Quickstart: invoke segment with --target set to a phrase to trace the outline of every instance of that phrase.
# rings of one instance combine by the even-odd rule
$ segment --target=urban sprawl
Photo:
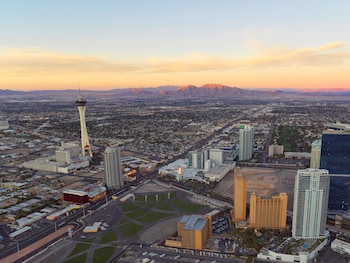
[[[206,98],[118,98],[103,96],[26,97],[21,95],[0,97],[0,262],[248,262],[348,262],[350,257],[350,109],[348,101],[334,100],[326,97],[315,99],[257,99],[241,100]]]

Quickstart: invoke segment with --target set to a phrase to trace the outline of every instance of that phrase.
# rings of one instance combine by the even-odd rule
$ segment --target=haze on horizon
[[[3,1],[0,11],[0,89],[26,90],[43,89],[61,89],[78,88],[79,82],[82,89],[105,89],[135,87],[153,87],[165,85],[192,85],[201,86],[206,83],[217,83],[240,88],[269,88],[278,89],[289,88],[303,90],[329,90],[350,89],[350,35],[348,31],[350,27],[350,2],[346,0],[324,1],[300,1],[286,2],[275,0],[260,1],[202,0],[187,1],[183,0],[171,1],[154,0],[114,1],[70,0],[52,1],[26,0]]]

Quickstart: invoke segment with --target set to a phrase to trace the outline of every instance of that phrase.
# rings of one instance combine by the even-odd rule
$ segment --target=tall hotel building
[[[320,167],[321,149],[322,141],[320,140],[316,140],[312,142],[311,153],[310,168],[319,169]]]
[[[199,151],[190,151],[189,154],[189,162],[188,166],[191,168],[199,169],[203,169],[204,165],[204,156],[203,152]]]
[[[328,200],[330,180],[328,171],[323,169],[310,169],[298,170],[295,179],[294,199],[293,210],[292,235],[296,238],[313,239],[322,237],[326,235],[326,223]]]
[[[121,168],[120,148],[114,147],[107,147],[104,153],[104,160],[105,176],[105,180],[107,188],[119,188],[124,185],[123,184],[123,176]]]
[[[219,165],[224,163],[224,153],[222,149],[215,148],[211,148],[210,150],[209,148],[209,158],[214,165]]]
[[[253,192],[250,197],[250,215],[249,219],[251,227],[259,229],[263,228],[274,229],[286,228],[287,211],[287,207],[288,197],[286,193],[280,193],[280,194],[267,199],[259,197]]]
[[[244,177],[239,167],[234,168],[234,219],[235,223],[246,220],[246,203],[247,181]]]
[[[331,175],[330,182],[330,190],[328,210],[331,211],[350,211],[350,126],[342,124],[329,125],[331,129],[323,132],[322,137],[320,164],[320,168],[328,170]]]
[[[239,130],[239,161],[243,161],[248,160],[252,158],[254,143],[254,128],[250,126],[246,125]]]

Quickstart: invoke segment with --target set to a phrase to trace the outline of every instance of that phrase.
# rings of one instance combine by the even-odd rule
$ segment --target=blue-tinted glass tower
[[[322,140],[320,164],[320,169],[327,169],[331,175],[328,209],[330,211],[350,211],[350,132],[341,130],[337,131],[333,131],[322,133]]]

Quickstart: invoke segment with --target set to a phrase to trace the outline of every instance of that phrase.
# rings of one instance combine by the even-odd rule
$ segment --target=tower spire
[[[80,95],[80,83],[79,86],[79,94],[76,101],[75,102],[78,108],[80,118],[81,138],[81,154],[84,156],[86,152],[88,152],[90,156],[91,158],[92,156],[92,152],[91,147],[89,141],[88,135],[86,127],[85,114],[86,104],[86,100],[83,99]]]

